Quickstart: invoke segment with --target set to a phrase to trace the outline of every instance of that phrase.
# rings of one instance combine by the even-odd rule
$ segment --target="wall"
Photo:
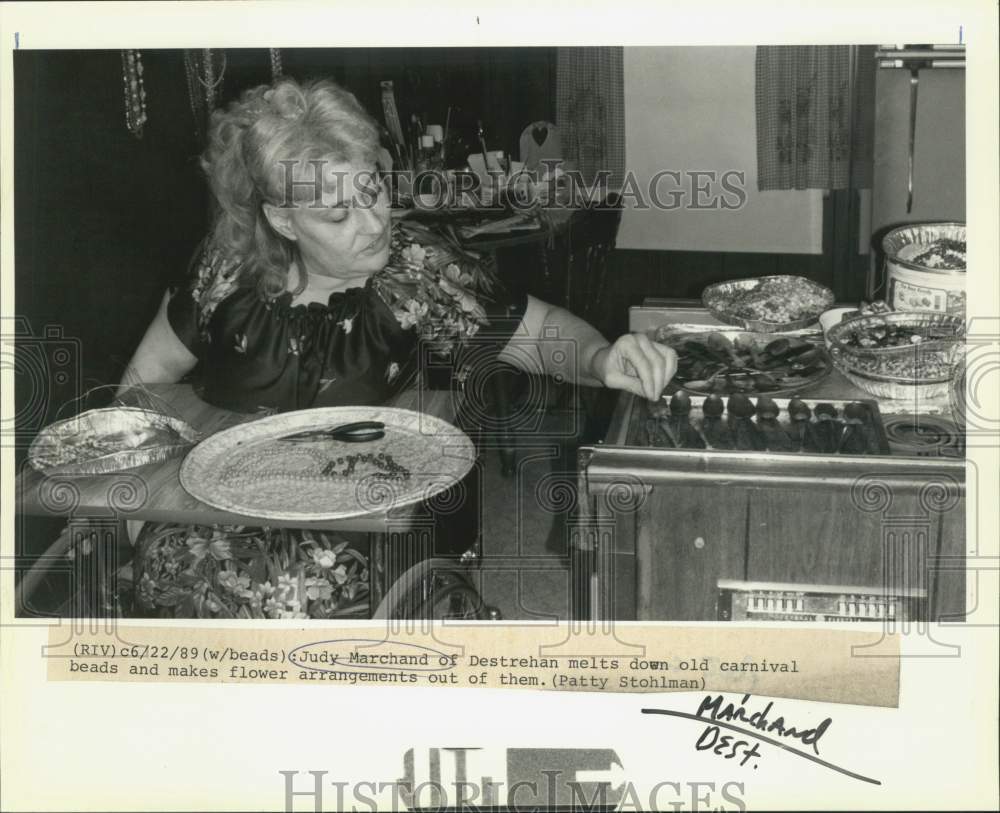
[[[625,211],[618,241],[619,248],[691,251],[820,253],[822,249],[822,193],[816,190],[758,192],[756,188],[755,90],[755,48],[749,47],[634,47],[625,49],[626,165],[641,179],[644,191],[650,179],[658,170],[739,170],[745,173],[746,205],[735,211],[708,210],[640,211],[633,207]],[[664,181],[664,198],[671,182]]]
[[[144,54],[148,122],[141,140],[130,135],[125,125],[121,59],[118,51],[17,51],[14,55],[14,127],[15,313],[28,320],[36,336],[48,325],[58,326],[66,337],[79,341],[81,376],[71,384],[82,389],[117,381],[168,283],[183,276],[191,254],[205,229],[206,201],[197,161],[199,149],[189,108],[182,64],[177,53],[153,51]],[[29,396],[22,388],[31,382],[16,378],[18,402]]]
[[[910,71],[899,69],[883,69],[878,72],[876,83],[875,165],[872,210],[873,229],[877,231],[888,224],[937,220],[965,221],[965,69],[937,69],[920,71],[917,104],[913,210],[906,214],[908,148],[910,105]]]
[[[873,248],[869,261],[866,295],[869,299],[884,297],[884,257],[880,242],[888,231],[900,224],[929,221],[966,221],[965,100],[965,69],[942,69],[924,70],[919,73],[914,157],[913,204],[911,212],[906,213],[910,117],[910,72],[902,69],[878,70],[876,81],[876,105],[873,184],[870,217],[870,241]]]

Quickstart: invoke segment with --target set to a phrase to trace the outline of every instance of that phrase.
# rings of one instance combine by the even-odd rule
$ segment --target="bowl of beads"
[[[788,275],[777,275],[715,283],[703,290],[702,301],[708,311],[721,322],[736,325],[747,330],[766,333],[800,330],[814,324],[822,313],[834,305],[834,295],[830,289],[804,277]]]
[[[946,394],[964,349],[964,322],[961,318],[943,313],[921,312],[894,312],[860,316],[834,325],[826,334],[830,354],[836,368],[861,389],[875,395],[887,398],[935,398]]]

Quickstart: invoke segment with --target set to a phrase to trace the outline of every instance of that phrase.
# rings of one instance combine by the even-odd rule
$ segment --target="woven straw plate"
[[[310,409],[280,414],[219,432],[201,443],[186,457],[180,472],[180,483],[192,496],[218,509],[260,519],[310,522],[376,515],[426,500],[454,486],[467,474],[475,460],[475,448],[467,435],[443,420],[414,411],[394,408],[364,407],[337,407]],[[384,481],[372,476],[373,469],[364,467],[354,479],[323,474],[324,466],[342,457],[359,454],[388,455],[411,474],[408,479]],[[365,444],[325,439],[296,444],[278,439],[287,435],[308,430],[332,428],[343,424],[371,420],[385,423],[385,438]]]

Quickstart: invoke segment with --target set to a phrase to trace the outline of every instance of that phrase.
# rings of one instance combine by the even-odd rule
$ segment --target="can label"
[[[897,277],[891,278],[889,305],[895,310],[918,310],[946,312],[948,303],[947,290],[916,285],[902,280]]]

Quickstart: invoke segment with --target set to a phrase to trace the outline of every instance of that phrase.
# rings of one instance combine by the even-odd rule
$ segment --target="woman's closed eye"
[[[346,203],[341,203],[328,208],[325,219],[329,222],[334,223],[341,223],[347,220],[350,214],[350,205]]]

